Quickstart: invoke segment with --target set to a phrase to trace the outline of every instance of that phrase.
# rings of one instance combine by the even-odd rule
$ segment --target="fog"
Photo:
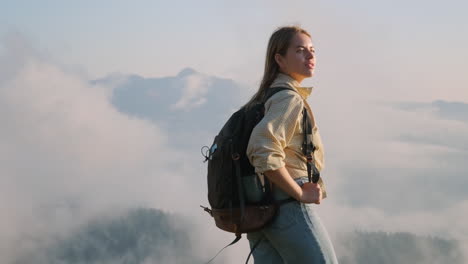
[[[235,80],[223,81],[207,73],[190,72],[165,78],[174,81],[177,91],[156,86],[161,79],[156,78],[145,92],[125,74],[104,82],[92,82],[86,75],[56,61],[20,34],[10,34],[3,38],[0,61],[0,213],[0,254],[2,263],[9,263],[27,254],[43,250],[45,245],[72,234],[94,219],[124,214],[129,208],[141,207],[161,209],[165,212],[174,212],[189,219],[194,228],[190,235],[203,242],[191,245],[201,259],[208,259],[234,236],[216,229],[211,218],[199,208],[200,203],[206,205],[206,169],[198,150],[201,146],[208,145],[232,110],[239,106],[256,87],[245,87]],[[466,186],[468,129],[466,101],[416,100],[419,89],[413,89],[407,99],[400,96],[389,97],[370,92],[373,82],[364,85],[352,84],[345,87],[331,80],[331,76],[325,73],[309,99],[325,144],[326,166],[323,175],[329,196],[317,209],[334,241],[339,255],[352,256],[353,251],[340,236],[354,230],[397,232],[406,232],[416,235],[430,235],[459,241],[461,247],[468,253],[468,198],[462,186]],[[155,113],[143,112],[143,108],[125,108],[125,102],[115,100],[121,88],[127,86],[129,95],[150,96],[151,100],[173,95],[174,101],[154,103]],[[219,257],[220,263],[239,263],[248,253],[246,239],[226,251]],[[228,99],[215,92],[223,87],[233,93]],[[155,114],[162,111],[167,114],[156,118]],[[211,112],[216,118],[209,119]]]

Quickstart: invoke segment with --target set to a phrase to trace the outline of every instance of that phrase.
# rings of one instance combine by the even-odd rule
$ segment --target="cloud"
[[[437,116],[442,119],[451,120],[456,120],[464,122],[468,122],[468,103],[461,102],[440,100],[437,100],[430,103],[416,102],[403,102],[396,105],[400,109],[410,111],[415,111],[423,109],[432,109]]]
[[[127,174],[136,166],[145,165],[146,155],[154,150],[163,148],[165,136],[156,125],[120,114],[109,102],[109,90],[101,87],[92,87],[83,80],[65,72],[56,66],[36,57],[24,58],[22,66],[17,68],[13,75],[1,82],[1,122],[6,129],[2,129],[0,138],[7,147],[3,149],[2,154],[8,160],[2,168],[18,181],[24,180],[19,187],[26,187],[26,181],[35,186],[36,191],[26,192],[33,196],[37,193],[49,193],[53,195],[79,189],[86,186],[92,190],[94,183],[98,186],[110,182],[119,183],[119,177]],[[49,182],[56,182],[59,187],[68,186],[62,190],[54,190]],[[2,59],[2,64],[9,64],[10,60]]]
[[[169,211],[193,212],[198,206],[198,198],[188,202],[178,195],[183,194],[189,198],[193,192],[198,197],[202,196],[199,186],[190,185],[198,179],[193,178],[193,167],[183,161],[190,155],[169,146],[167,133],[155,123],[122,113],[111,104],[112,88],[101,85],[92,85],[82,76],[66,70],[30,46],[28,41],[18,36],[7,36],[8,41],[1,43],[4,47],[0,60],[0,146],[0,250],[1,262],[6,263],[20,255],[29,247],[34,248],[38,243],[47,244],[49,239],[69,233],[90,219],[126,208],[138,206],[154,207]]]
[[[221,244],[228,243],[232,236],[217,229],[208,215],[198,208],[199,203],[206,203],[205,168],[198,150],[203,145],[207,145],[229,115],[245,98],[239,92],[242,88],[232,81],[186,71],[182,75],[160,78],[145,78],[137,76],[114,76],[111,82],[90,82],[83,76],[66,69],[34,49],[19,36],[8,37],[0,61],[0,163],[0,244],[2,260],[13,259],[35,245],[34,238],[43,237],[42,243],[49,238],[69,233],[92,218],[128,207],[139,206],[157,207],[169,211],[179,211],[199,226],[193,233],[201,237],[207,232],[214,233],[213,244],[198,245],[204,258],[216,252]],[[310,101],[324,139],[327,166],[323,174],[330,195],[318,209],[328,230],[333,234],[356,228],[409,232],[454,237],[466,243],[466,194],[462,187],[466,185],[466,157],[467,127],[458,108],[447,111],[444,103],[414,108],[410,111],[376,102],[374,96],[359,98],[363,91],[351,88],[344,93],[352,96],[335,97],[337,91],[314,91]],[[235,263],[242,260],[248,249],[244,239],[238,246],[223,253],[226,260]],[[18,247],[18,238],[33,237],[22,247]],[[449,224],[445,217],[458,220]]]
[[[193,108],[198,107],[203,104],[207,102],[207,100],[204,96],[207,92],[210,85],[210,81],[207,77],[200,74],[192,74],[183,77],[185,82],[183,91],[182,96],[175,104],[171,106],[171,109],[189,111]]]
[[[371,231],[382,230],[390,232],[407,232],[425,235],[430,235],[459,240],[463,248],[463,252],[467,252],[467,242],[468,216],[465,211],[468,198],[465,188],[468,183],[465,176],[468,169],[467,160],[468,124],[456,117],[463,117],[463,110],[458,108],[447,111],[443,110],[444,104],[438,102],[413,105],[404,103],[386,103],[381,100],[369,98],[348,102],[339,98],[322,98],[324,101],[313,101],[311,106],[321,112],[317,116],[325,146],[326,160],[326,167],[323,174],[329,196],[317,209],[330,233],[335,237],[344,232],[355,229]],[[337,238],[337,244],[342,242]]]

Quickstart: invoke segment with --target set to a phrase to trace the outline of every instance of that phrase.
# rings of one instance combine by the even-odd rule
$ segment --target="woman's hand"
[[[307,182],[303,184],[301,188],[302,192],[300,196],[300,202],[307,203],[311,203],[320,204],[320,203],[322,199],[322,191],[320,185],[316,183]]]
[[[320,204],[322,197],[322,192],[321,188],[319,184],[310,182],[304,183],[302,187],[297,184],[289,174],[286,168],[283,167],[276,170],[267,171],[263,173],[269,178],[271,182],[272,182],[295,199],[303,203],[311,203]]]

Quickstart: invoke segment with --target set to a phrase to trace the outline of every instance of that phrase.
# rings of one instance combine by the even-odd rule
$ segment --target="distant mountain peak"
[[[199,73],[192,68],[188,67],[187,67],[183,69],[177,74],[177,77],[181,77],[180,78],[188,76],[194,74]]]

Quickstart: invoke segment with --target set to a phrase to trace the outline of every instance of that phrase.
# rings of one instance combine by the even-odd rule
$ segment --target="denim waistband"
[[[286,199],[291,198],[291,196],[278,187],[275,187],[273,191],[274,198],[277,200],[282,200]],[[308,177],[306,176],[303,177],[295,178],[295,182],[300,186],[301,186],[305,183],[308,182]]]

